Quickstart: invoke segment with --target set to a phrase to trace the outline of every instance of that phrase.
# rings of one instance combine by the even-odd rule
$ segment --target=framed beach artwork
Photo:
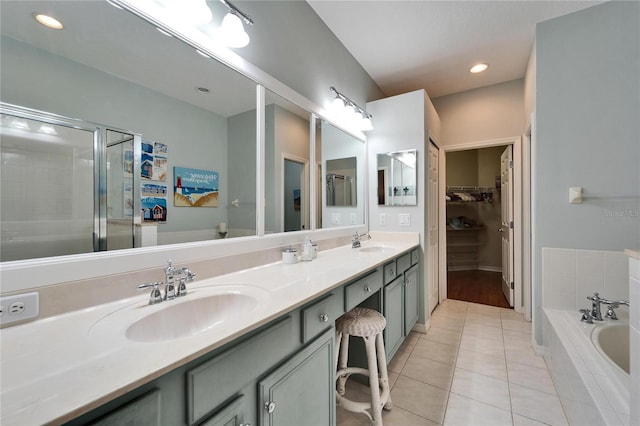
[[[165,182],[167,178],[168,162],[167,154],[168,148],[166,144],[145,140],[143,140],[141,144],[141,177],[150,180]]]
[[[219,183],[219,177],[218,172],[212,171],[180,167],[174,167],[174,206],[179,207],[218,207]]]
[[[144,222],[167,222],[167,187],[168,186],[148,183],[143,183],[141,186],[141,215]]]

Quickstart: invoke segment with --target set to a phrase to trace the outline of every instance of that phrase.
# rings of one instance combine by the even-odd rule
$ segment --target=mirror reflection
[[[377,189],[378,205],[386,205],[388,206],[401,205],[416,206],[417,202],[416,190],[417,172],[416,166],[417,162],[417,154],[416,150],[407,150],[378,154],[377,157]]]
[[[266,160],[265,169],[265,233],[296,231],[310,228],[310,194],[309,190],[310,182],[310,113],[270,91],[266,91],[265,98],[265,156]]]
[[[316,134],[316,145],[320,144],[320,159],[318,188],[321,188],[322,209],[318,222],[322,228],[364,224],[364,178],[365,144],[360,140],[323,120]]]
[[[83,234],[101,233],[98,241],[108,241],[100,249],[196,241],[256,234],[256,85],[249,79],[221,64],[198,54],[194,49],[174,38],[163,35],[154,27],[135,16],[103,2],[67,1],[3,1],[0,26],[2,53],[0,78],[2,102],[75,119],[87,123],[99,123],[105,128],[126,129],[142,138],[142,146],[150,146],[149,157],[132,159],[142,165],[139,175],[127,176],[125,169],[131,150],[122,134],[100,140],[102,149],[120,138],[125,145],[115,144],[101,160],[110,171],[102,183],[108,192],[105,207],[94,202],[98,196],[92,177],[99,164],[93,164],[92,137],[90,131],[86,148],[79,149],[76,142],[66,139],[58,145],[23,141],[5,144],[4,125],[2,149],[3,169],[2,190],[3,198],[11,180],[4,174],[21,163],[29,166],[31,176],[25,176],[21,185],[46,184],[57,189],[48,195],[51,199],[37,208],[29,204],[34,195],[42,196],[42,188],[32,192],[9,189],[11,203],[2,198],[2,261],[10,241],[32,239],[43,241],[53,237],[45,225],[55,219],[59,240],[77,233],[71,227],[82,222]],[[72,162],[75,168],[82,167],[82,173],[39,179],[32,175],[38,164],[50,155],[61,159],[39,170],[66,169],[65,162]],[[132,180],[136,182],[131,196],[138,204],[148,196],[143,187],[165,201],[165,205],[147,215],[130,210],[129,188]],[[52,12],[66,27],[56,31],[41,26],[31,17],[35,10]],[[147,238],[129,239],[131,232],[128,221],[130,215]],[[66,254],[44,248],[32,258]],[[72,253],[94,251],[93,243],[74,249]],[[107,224],[106,236],[94,218],[96,214]],[[56,150],[77,151],[65,157],[50,152]],[[177,203],[175,193],[187,195],[188,202]],[[17,143],[22,144],[19,161],[14,154]],[[55,213],[65,209],[74,213],[63,217]],[[21,211],[4,212],[10,207]],[[66,137],[67,132],[60,131],[59,137]]]

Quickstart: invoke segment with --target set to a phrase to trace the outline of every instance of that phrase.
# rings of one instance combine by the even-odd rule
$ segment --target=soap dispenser
[[[307,237],[304,242],[303,244],[302,255],[302,259],[300,260],[307,261],[311,261],[313,258],[313,248],[311,240]]]

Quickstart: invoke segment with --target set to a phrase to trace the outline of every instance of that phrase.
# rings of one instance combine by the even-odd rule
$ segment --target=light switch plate
[[[356,215],[355,213],[351,213],[350,216],[350,221],[351,225],[355,225],[356,223]]]
[[[386,226],[386,213],[380,213],[379,216],[379,225],[382,226]]]
[[[332,213],[331,216],[331,224],[334,225],[340,225],[340,214],[338,213]]]
[[[410,226],[411,223],[410,214],[399,214],[399,225],[405,227],[406,227]]]

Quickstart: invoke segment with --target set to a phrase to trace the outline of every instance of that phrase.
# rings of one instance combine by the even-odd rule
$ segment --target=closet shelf
[[[447,226],[446,229],[447,231],[454,232],[476,231],[484,230],[486,228],[483,226],[476,226],[461,228],[460,229],[451,227],[452,226]]]

